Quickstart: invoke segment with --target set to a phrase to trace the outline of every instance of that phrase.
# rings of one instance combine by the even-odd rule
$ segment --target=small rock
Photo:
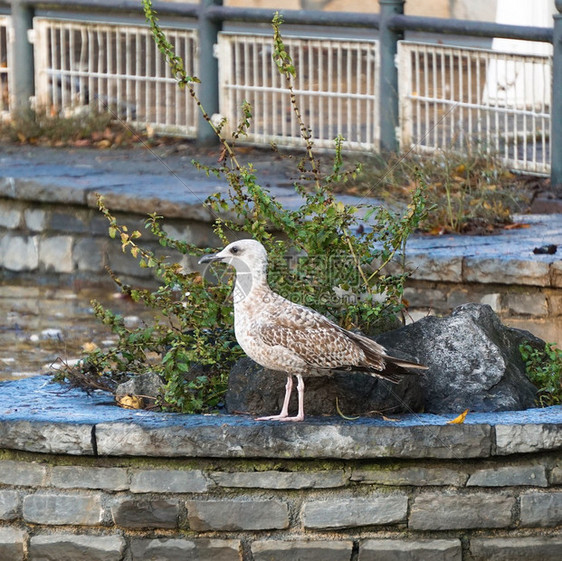
[[[534,254],[539,254],[554,255],[557,251],[557,245],[553,244],[550,244],[542,246],[536,247],[532,250]]]
[[[75,358],[73,359],[64,359],[64,361],[57,361],[53,362],[43,365],[43,370],[48,371],[56,371],[64,369],[75,366],[83,362],[83,358]]]
[[[127,328],[133,328],[139,325],[141,321],[141,319],[137,316],[126,316],[123,318],[124,326]]]
[[[48,339],[61,340],[63,339],[63,333],[61,329],[55,328],[49,328],[41,331],[40,338],[44,340]]]
[[[115,392],[116,397],[119,397],[127,395],[138,396],[142,396],[146,399],[148,397],[156,398],[160,394],[160,390],[163,384],[162,378],[157,374],[149,371],[148,373],[140,374],[133,377],[126,382],[118,385]]]

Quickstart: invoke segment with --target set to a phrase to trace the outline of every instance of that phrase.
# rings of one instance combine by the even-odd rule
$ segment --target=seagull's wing
[[[258,327],[257,334],[265,345],[284,347],[297,355],[312,368],[325,369],[334,369],[351,367],[359,365],[365,358],[364,352],[354,341],[347,336],[344,330],[317,312],[301,306],[295,305],[273,316]]]
[[[428,368],[413,362],[388,355],[385,348],[373,340],[362,335],[345,330],[324,316],[312,309],[285,300],[284,305],[278,306],[267,315],[267,319],[261,323],[256,330],[263,343],[272,346],[281,346],[296,354],[311,368],[321,369],[361,371],[398,383],[403,375],[412,373],[408,369],[423,370]]]

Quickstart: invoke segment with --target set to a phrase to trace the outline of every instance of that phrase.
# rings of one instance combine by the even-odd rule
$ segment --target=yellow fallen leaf
[[[144,401],[142,397],[133,395],[124,395],[122,396],[116,396],[116,401],[119,406],[124,408],[133,409],[142,409],[144,405]]]
[[[98,349],[98,346],[93,342],[87,342],[82,345],[83,352],[90,353]]]
[[[447,424],[463,424],[469,411],[469,409],[466,409],[466,410],[454,419],[447,422]]]

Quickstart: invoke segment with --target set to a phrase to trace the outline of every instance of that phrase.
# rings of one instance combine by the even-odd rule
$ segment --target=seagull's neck
[[[237,272],[234,293],[234,302],[235,304],[243,302],[246,298],[255,296],[256,294],[265,293],[269,293],[270,289],[267,280],[267,269],[265,265],[263,268],[255,269],[251,271],[243,271]]]

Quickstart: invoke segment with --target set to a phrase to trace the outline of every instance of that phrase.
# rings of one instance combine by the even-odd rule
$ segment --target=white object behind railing
[[[433,151],[439,149],[477,150],[497,156],[512,169],[536,173],[548,173],[550,166],[550,118],[549,95],[538,96],[535,91],[520,93],[533,101],[523,107],[505,97],[491,99],[485,92],[486,81],[494,69],[516,64],[523,72],[531,72],[533,76],[540,75],[550,83],[552,58],[547,56],[515,55],[480,49],[449,47],[431,44],[401,42],[399,46],[399,74],[401,113],[401,147],[404,151],[409,149]],[[524,88],[527,80],[523,79],[513,87]]]
[[[8,30],[10,27],[10,18],[6,16],[0,16],[0,117],[5,118],[9,116],[10,99],[9,82],[9,55],[8,51],[9,45]]]
[[[495,64],[493,60],[489,66],[484,95],[485,100],[490,103],[506,104],[520,108],[535,107],[538,100],[543,100],[546,105],[550,106],[551,86],[551,74],[545,74],[539,66],[532,63],[520,63],[509,62]],[[527,25],[539,27],[548,27],[552,25],[552,18],[555,11],[554,0],[534,0],[530,2],[526,0],[497,0],[496,22],[505,24],[518,25]],[[492,50],[506,53],[545,56],[552,56],[553,46],[549,43],[534,42],[501,38],[494,38],[492,42]]]
[[[344,148],[350,150],[377,150],[379,145],[378,116],[376,97],[379,70],[377,42],[308,38],[285,37],[284,42],[297,70],[294,82],[295,95],[305,124],[310,128],[315,147],[334,148],[334,137],[340,135],[345,138]],[[220,112],[227,120],[228,130],[235,130],[242,115],[241,106],[245,100],[252,105],[253,120],[245,141],[254,144],[274,143],[287,146],[303,146],[298,121],[292,110],[284,77],[280,75],[272,59],[272,37],[223,33],[219,35],[220,85]]]
[[[157,47],[147,26],[101,24],[34,18],[36,49],[36,105],[55,114],[71,115],[89,108],[102,112],[109,111],[114,117],[138,126],[146,126],[156,131],[184,136],[195,136],[196,107],[187,91],[179,88],[166,62]],[[182,57],[189,73],[196,74],[198,69],[189,67],[195,64],[195,30],[166,29],[167,40],[175,46],[177,54]]]

